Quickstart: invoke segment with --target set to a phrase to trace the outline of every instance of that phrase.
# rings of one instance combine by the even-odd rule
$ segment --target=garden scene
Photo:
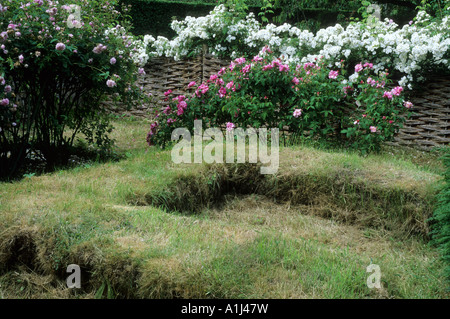
[[[226,0],[203,2],[195,0],[84,0],[34,1],[2,0],[0,6],[0,299],[448,299],[450,288],[450,4],[447,0],[334,0]]]

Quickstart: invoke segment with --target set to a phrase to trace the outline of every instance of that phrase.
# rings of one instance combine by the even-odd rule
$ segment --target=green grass
[[[436,249],[428,244],[427,220],[433,209],[437,183],[441,180],[442,167],[437,159],[417,151],[386,148],[382,154],[365,157],[346,151],[332,151],[309,145],[283,147],[280,152],[280,167],[277,175],[260,178],[254,166],[191,165],[171,163],[170,152],[147,147],[145,141],[148,123],[138,120],[123,119],[115,121],[114,137],[117,141],[118,153],[126,156],[119,162],[93,163],[38,176],[30,176],[18,182],[0,184],[0,298],[307,298],[447,298],[445,280],[442,275],[443,264]],[[66,268],[70,264],[79,264],[82,270],[82,290],[73,290],[65,288]],[[366,268],[371,262],[380,265],[382,289],[369,289],[366,284],[367,277]],[[253,192],[247,193],[249,183],[253,183]]]

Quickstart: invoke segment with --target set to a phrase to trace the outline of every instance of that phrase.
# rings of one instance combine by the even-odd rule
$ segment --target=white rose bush
[[[104,151],[108,150],[112,142],[106,134],[112,129],[101,102],[107,95],[130,105],[147,101],[145,95],[135,84],[140,72],[140,67],[147,62],[146,53],[142,54],[142,40],[138,40],[127,32],[129,24],[116,9],[117,1],[105,1],[61,0],[57,1],[37,0],[30,1],[6,0],[0,4],[0,159],[2,170],[1,175],[10,175],[19,168],[28,154],[35,150],[39,150],[49,166],[64,164],[67,159],[78,133],[84,133],[89,143]],[[120,20],[124,25],[117,25]]]
[[[316,34],[285,23],[279,26],[272,24],[262,26],[251,13],[244,19],[240,19],[227,10],[224,5],[219,5],[207,16],[198,18],[188,17],[182,21],[173,21],[171,27],[178,34],[172,41],[160,36],[156,37],[148,36],[146,44],[149,56],[161,56],[172,57],[176,60],[199,53],[203,44],[207,45],[211,53],[221,57],[229,57],[233,59],[241,56],[251,57],[257,54],[261,48],[267,45],[286,62],[295,64],[309,62],[314,62],[316,58],[322,58],[330,67],[344,58],[348,65],[362,61],[372,61],[375,71],[384,71],[397,72],[402,76],[399,84],[411,90],[414,84],[424,80],[431,70],[450,70],[450,19],[448,13],[442,20],[430,21],[430,16],[424,11],[419,11],[415,19],[402,27],[387,19],[370,23],[361,22],[351,23],[345,28],[338,24],[334,26],[319,30]]]

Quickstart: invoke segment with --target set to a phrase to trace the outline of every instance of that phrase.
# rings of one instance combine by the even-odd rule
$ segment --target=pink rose
[[[219,97],[224,98],[222,97],[226,96],[226,89],[225,87],[221,87],[219,90]]]
[[[4,106],[9,105],[10,102],[8,98],[3,98],[5,99],[0,100],[0,105]]]
[[[336,79],[338,75],[338,71],[333,71],[332,69],[329,73],[328,77],[331,79]]]
[[[244,74],[249,72],[251,68],[251,64],[250,64],[246,65],[246,66],[242,68],[241,72],[244,73]]]
[[[383,95],[383,97],[390,99],[394,98],[393,97],[393,94],[391,92],[385,91]]]
[[[251,60],[254,62],[258,62],[263,60],[263,58],[258,56],[256,56]]]
[[[112,80],[107,80],[106,85],[107,83],[107,86],[111,88],[117,86],[116,82]]]
[[[66,47],[64,43],[58,42],[60,43],[55,44],[57,45],[55,46],[56,50],[60,51],[64,51]]]
[[[400,95],[403,90],[404,89],[400,86],[396,86],[398,87],[393,88],[391,91],[392,94],[398,96]]]
[[[293,113],[293,115],[295,118],[299,118],[297,117],[301,116],[302,112],[302,109],[295,109]]]
[[[246,59],[242,57],[243,58],[239,58],[235,59],[235,62],[240,65],[241,64],[245,63]]]
[[[190,88],[195,85],[197,84],[195,83],[197,82],[193,81],[189,83],[187,87]]]
[[[279,71],[281,72],[285,71],[283,72],[288,72],[289,70],[289,66],[287,65],[280,64],[279,67]]]
[[[413,103],[408,101],[405,101],[404,104],[405,107],[409,109],[413,107]]]

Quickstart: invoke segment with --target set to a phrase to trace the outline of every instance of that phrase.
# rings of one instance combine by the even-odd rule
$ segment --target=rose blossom
[[[409,109],[413,107],[413,103],[409,101],[405,101],[404,104],[405,107]]]
[[[336,79],[338,75],[338,71],[333,71],[332,69],[329,73],[328,77],[331,79]]]
[[[99,54],[106,50],[107,48],[107,46],[105,46],[102,44],[98,44],[92,51],[97,54]]]
[[[293,113],[293,115],[295,118],[299,118],[297,117],[301,116],[302,112],[302,109],[295,109]]]
[[[251,60],[254,62],[258,62],[263,60],[263,58],[258,56],[256,56]]]
[[[393,94],[391,92],[385,91],[383,95],[383,97],[385,97],[389,99],[392,99],[393,98]]]
[[[355,72],[360,72],[363,68],[362,64],[357,64],[355,67]]]
[[[66,47],[64,43],[58,42],[60,43],[55,44],[57,45],[55,46],[56,50],[60,51],[64,51]]]
[[[195,85],[196,85],[196,82],[195,81],[191,81],[188,85],[187,87],[190,88]]]
[[[219,97],[224,98],[222,97],[226,96],[226,89],[225,87],[221,87],[219,90]]]
[[[233,87],[234,83],[232,80],[231,82],[227,83],[226,87],[227,89],[231,89]]]
[[[243,57],[241,58],[234,59],[236,60],[234,61],[238,64],[242,64],[245,63],[246,59]]]
[[[393,88],[391,91],[392,94],[398,96],[400,95],[403,90],[404,89],[400,86],[396,86],[398,87]]]
[[[116,82],[112,80],[107,80],[107,86],[111,88],[117,86]]]
[[[186,109],[187,107],[187,103],[184,101],[180,101],[178,105],[179,109],[180,108]]]

